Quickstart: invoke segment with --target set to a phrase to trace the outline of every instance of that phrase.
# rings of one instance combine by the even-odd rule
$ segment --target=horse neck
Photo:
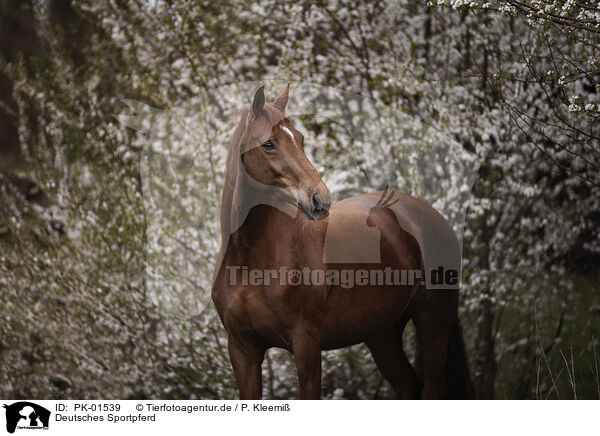
[[[264,204],[260,204],[250,210],[243,224],[233,235],[232,241],[235,246],[254,247],[264,243],[273,235],[278,233],[277,244],[282,245],[291,233],[281,234],[280,230],[283,228],[282,223],[282,218],[275,207]],[[289,222],[293,221],[290,217]]]
[[[221,227],[224,231],[222,237],[224,243],[227,238],[232,246],[251,246],[256,238],[263,238],[269,232],[281,225],[280,221],[288,217],[291,223],[292,218],[279,211],[275,205],[278,201],[274,191],[260,190],[246,182],[232,188],[228,187],[232,192],[224,192],[221,213]],[[233,204],[234,198],[241,204]],[[232,229],[232,221],[234,227],[240,226]]]

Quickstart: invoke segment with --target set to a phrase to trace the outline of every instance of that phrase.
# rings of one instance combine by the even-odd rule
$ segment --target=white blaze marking
[[[294,144],[295,145],[296,145],[295,138],[291,130],[284,126],[281,126],[282,130],[288,135]]]

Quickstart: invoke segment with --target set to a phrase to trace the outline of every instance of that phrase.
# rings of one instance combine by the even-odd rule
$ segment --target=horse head
[[[240,228],[250,210],[257,205],[266,204],[276,208],[292,217],[296,216],[299,210],[308,220],[319,220],[328,217],[331,204],[331,196],[329,190],[312,164],[304,153],[304,137],[285,115],[289,94],[289,83],[279,96],[272,102],[265,102],[264,87],[260,87],[255,93],[251,108],[243,111],[240,121],[230,142],[227,161],[226,182],[224,187],[221,211],[221,230],[223,243],[227,244],[230,235]]]
[[[309,220],[318,220],[328,217],[332,197],[329,190],[304,152],[304,137],[284,114],[289,95],[289,83],[279,96],[271,103],[265,102],[264,87],[260,87],[255,94],[245,130],[242,136],[241,158],[245,172],[254,186],[260,185],[277,189],[285,202],[295,205]]]

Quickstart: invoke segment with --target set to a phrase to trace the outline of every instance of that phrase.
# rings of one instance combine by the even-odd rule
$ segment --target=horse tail
[[[449,333],[448,342],[447,362],[446,366],[447,396],[448,399],[474,399],[474,390],[470,375],[466,351],[460,322],[457,318]]]

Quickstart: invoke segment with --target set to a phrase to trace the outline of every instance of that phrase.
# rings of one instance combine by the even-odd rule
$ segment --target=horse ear
[[[286,86],[279,96],[274,100],[273,105],[283,112],[285,112],[285,109],[287,105],[289,96],[289,81]]]
[[[263,111],[264,105],[265,103],[264,86],[261,86],[256,92],[254,98],[252,106],[252,109],[255,117],[258,117]]]

